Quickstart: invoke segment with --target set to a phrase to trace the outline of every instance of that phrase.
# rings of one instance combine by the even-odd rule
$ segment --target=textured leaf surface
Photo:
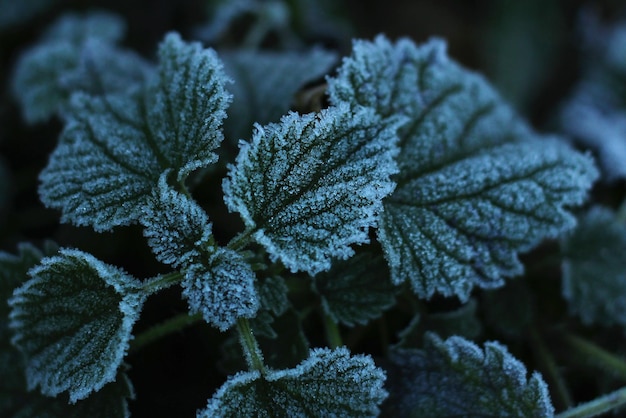
[[[14,333],[12,341],[26,357],[26,375],[29,391],[40,385],[42,393],[53,396],[68,390],[71,402],[83,399],[109,382],[113,381],[127,349],[132,327],[137,318],[145,297],[140,291],[141,283],[119,269],[101,262],[90,255],[76,250],[62,249],[58,256],[43,259],[39,265],[30,270],[31,279],[18,289],[11,300],[10,325]]]
[[[90,225],[98,231],[108,230],[115,226],[128,224],[137,221],[163,170],[172,169],[181,182],[190,171],[214,162],[217,158],[213,151],[223,138],[219,128],[230,98],[223,88],[226,80],[214,51],[202,49],[199,44],[185,44],[177,34],[169,34],[159,49],[159,73],[145,90],[136,90],[123,95],[92,97],[78,93],[73,95],[70,114],[59,144],[41,175],[40,197],[46,206],[63,210],[62,219],[78,225]]]
[[[327,349],[313,349],[307,359],[293,369],[270,371],[262,377],[259,372],[241,372],[230,378],[215,394],[209,401],[207,409],[199,413],[197,417],[301,417],[375,417],[379,411],[378,406],[388,394],[383,388],[385,376],[381,369],[377,368],[369,356],[357,355],[351,357],[347,349],[344,347],[333,350]]]
[[[618,220],[610,209],[598,206],[593,208],[581,218],[578,227],[573,233],[562,240],[562,250],[564,254],[562,292],[569,305],[570,312],[580,317],[585,324],[614,325],[612,324],[626,325],[626,262],[624,256],[626,252],[626,226],[623,221]]]
[[[232,88],[234,98],[229,112],[236,117],[227,119],[225,123],[225,130],[228,137],[235,140],[249,137],[254,123],[265,124],[279,121],[281,116],[289,110],[299,89],[308,82],[318,79],[328,72],[337,59],[336,55],[322,50],[312,50],[304,53],[288,52],[279,53],[243,50],[222,55],[226,72],[234,81]]]
[[[206,212],[190,197],[173,189],[167,182],[168,170],[161,175],[157,187],[145,210],[145,214],[139,220],[144,226],[144,234],[157,259],[162,262],[177,267],[199,263],[203,254],[212,253],[212,229]]]
[[[339,107],[324,110],[318,114],[299,115],[291,112],[280,123],[257,128],[251,142],[243,144],[235,166],[231,166],[228,178],[224,182],[225,200],[230,210],[240,212],[246,226],[255,230],[254,238],[267,249],[273,260],[279,259],[292,271],[306,271],[313,274],[329,268],[331,257],[345,259],[354,253],[350,245],[368,242],[368,228],[375,225],[382,206],[381,199],[393,191],[394,183],[388,178],[397,171],[393,158],[396,152],[395,124],[383,122],[371,109]]]
[[[399,185],[393,194],[385,200],[379,228],[379,240],[383,246],[395,283],[409,281],[417,295],[427,298],[437,292],[466,300],[474,285],[490,288],[502,285],[502,277],[517,275],[523,270],[516,253],[532,248],[546,237],[554,237],[575,226],[575,219],[564,208],[581,203],[597,174],[591,158],[580,154],[555,139],[536,136],[496,94],[483,78],[460,67],[446,57],[443,43],[435,40],[419,48],[406,39],[393,44],[380,36],[373,42],[357,41],[352,56],[344,61],[337,79],[329,80],[332,101],[370,106],[383,116],[404,114],[410,119],[399,131],[401,151],[397,159],[401,171],[395,178]]]
[[[350,326],[357,324],[366,324],[369,320],[380,317],[382,312],[395,304],[396,287],[390,282],[388,268],[382,256],[375,256],[370,253],[361,253],[347,260],[336,262],[330,271],[321,273],[315,276],[313,282],[315,291],[321,296],[323,309],[334,321]]]
[[[237,252],[224,248],[218,248],[210,257],[207,264],[193,264],[186,270],[183,285],[183,295],[187,298],[191,314],[201,313],[206,322],[224,331],[233,326],[238,318],[243,317],[249,318],[254,317],[259,307],[259,303],[254,284],[255,276],[248,263]]]
[[[389,370],[390,389],[391,395],[383,411],[390,416],[411,416],[428,418],[484,416],[482,417],[532,417],[541,418],[553,416],[554,412],[549,396],[547,386],[539,373],[535,372],[528,378],[524,365],[510,354],[505,347],[496,342],[486,342],[483,350],[473,343],[460,337],[451,337],[444,341],[432,334],[428,334],[424,350],[396,350],[392,352],[391,359],[395,366]]]

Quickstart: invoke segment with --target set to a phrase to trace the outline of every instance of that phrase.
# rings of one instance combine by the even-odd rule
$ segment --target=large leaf
[[[466,299],[474,285],[489,288],[501,286],[503,277],[521,274],[522,266],[517,257],[518,252],[529,250],[545,238],[557,236],[575,225],[575,219],[565,208],[582,202],[598,174],[590,157],[577,153],[557,139],[537,136],[514,113],[481,77],[460,67],[446,57],[444,43],[434,40],[419,48],[406,39],[393,44],[379,36],[374,42],[356,41],[351,58],[345,59],[337,78],[329,80],[331,100],[335,103],[345,102],[371,107],[384,117],[400,114],[409,117],[409,122],[399,129],[401,151],[397,159],[401,171],[394,179],[399,183],[393,195],[385,199],[378,237],[383,247],[395,283],[409,281],[417,295],[427,299],[436,292]]]
[[[396,153],[396,124],[384,122],[370,109],[341,106],[327,109],[317,114],[300,115],[290,112],[280,123],[257,128],[251,142],[243,144],[235,166],[231,166],[228,177],[224,182],[225,200],[230,210],[239,212],[248,228],[254,229],[254,239],[266,248],[272,259],[281,261],[292,271],[305,271],[314,274],[330,267],[332,258],[346,259],[354,253],[350,245],[368,242],[368,228],[375,225],[382,206],[381,199],[393,191],[394,183],[388,178],[397,171],[393,158]]]
[[[132,223],[142,216],[142,210],[163,171],[172,168],[179,181],[183,181],[187,174],[197,168],[208,165],[217,160],[214,150],[223,138],[220,128],[230,96],[224,89],[226,79],[216,54],[211,50],[203,50],[198,43],[186,44],[175,34],[168,34],[159,49],[158,76],[144,89],[136,89],[123,94],[95,97],[79,93],[73,94],[66,127],[48,165],[41,174],[40,196],[46,206],[63,210],[62,219],[78,225],[90,225],[98,231],[108,230],[115,226]]]
[[[258,371],[242,372],[230,377],[208,402],[208,408],[198,413],[198,417],[214,418],[221,417],[340,417],[373,417],[378,415],[378,406],[388,394],[383,388],[385,376],[381,369],[377,368],[370,357],[361,355],[351,356],[346,347],[333,350],[327,349],[313,349],[308,358],[293,369],[269,371],[262,376]]]
[[[14,334],[12,341],[24,355],[26,360],[26,375],[29,391],[40,385],[42,393],[53,396],[68,390],[71,403],[82,399],[115,379],[119,367],[128,348],[132,328],[142,307],[145,295],[141,290],[141,283],[117,268],[106,264],[79,250],[62,249],[59,255],[43,259],[39,265],[30,270],[31,279],[15,291],[11,301],[10,325]]]
[[[427,334],[424,350],[394,350],[391,354],[392,366],[389,371],[390,389],[391,395],[384,409],[386,416],[407,416],[428,418],[459,417],[530,417],[543,418],[553,416],[554,410],[551,403],[546,384],[539,373],[535,372],[528,379],[526,369],[523,364],[512,356],[505,347],[496,342],[487,342],[482,349],[470,341],[455,336],[443,341],[433,334]]]
[[[580,219],[579,226],[573,233],[562,240],[562,250],[564,254],[562,294],[568,303],[570,312],[580,317],[585,324],[614,325],[626,326],[626,262],[624,256],[626,252],[626,225],[608,208],[598,206],[593,208]]]

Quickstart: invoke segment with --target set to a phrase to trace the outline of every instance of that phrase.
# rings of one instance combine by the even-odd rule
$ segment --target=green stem
[[[173,272],[163,275],[159,276],[146,280],[143,284],[143,290],[147,295],[151,295],[158,292],[163,289],[167,288],[181,281],[183,277],[180,272]]]
[[[582,358],[594,365],[621,379],[626,380],[626,362],[621,358],[607,351],[591,342],[579,337],[570,334],[564,335],[564,340],[567,345]]]
[[[130,344],[129,353],[133,353],[139,350],[145,346],[163,337],[178,331],[197,322],[202,319],[202,315],[189,315],[187,312],[173,317],[159,324],[155,325],[137,336]]]
[[[626,405],[626,387],[619,389],[618,390],[585,403],[560,413],[555,416],[555,418],[584,418],[593,417],[616,409]]]
[[[330,347],[334,349],[335,348],[340,347],[344,345],[342,339],[337,323],[327,314],[325,312],[324,317],[324,324],[326,333],[327,341]]]
[[[626,223],[626,198],[621,204],[616,213],[616,217],[619,222]]]
[[[257,341],[253,333],[247,318],[239,318],[237,321],[237,329],[246,360],[250,369],[259,371],[263,374],[265,374],[265,368],[262,354]]]
[[[233,238],[227,245],[228,248],[232,250],[237,251],[242,249],[249,245],[252,240],[251,238],[253,231],[254,233],[254,228],[248,228]]]

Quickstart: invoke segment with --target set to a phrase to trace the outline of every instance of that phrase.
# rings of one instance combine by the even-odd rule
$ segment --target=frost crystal
[[[207,264],[193,264],[186,270],[183,285],[183,295],[187,298],[191,313],[201,313],[205,321],[221,330],[225,331],[235,324],[237,319],[241,317],[249,318],[254,317],[259,307],[259,303],[254,284],[255,276],[248,263],[237,252],[224,248],[219,248],[211,256]]]
[[[433,334],[427,334],[425,350],[392,350],[391,358],[393,365],[389,371],[389,379],[391,395],[383,411],[389,416],[410,416],[432,418],[456,416],[530,417],[543,418],[553,416],[554,412],[550,399],[547,386],[539,373],[535,371],[529,379],[524,365],[510,354],[505,347],[496,342],[486,342],[483,349],[469,341],[455,336],[443,341]]]
[[[339,417],[376,417],[379,412],[378,405],[388,396],[383,387],[385,375],[381,369],[377,368],[369,356],[359,355],[351,356],[346,347],[333,350],[327,349],[317,349],[311,350],[309,357],[293,369],[281,370],[270,370],[263,376],[257,371],[239,373],[231,377],[215,394],[209,401],[207,409],[198,412],[198,418],[237,417],[318,417],[322,418]]]
[[[332,102],[368,106],[384,117],[400,114],[410,119],[399,130],[401,152],[397,157],[400,173],[393,178],[399,183],[395,192],[384,200],[384,211],[381,217],[378,237],[390,266],[394,283],[410,282],[417,295],[427,298],[438,292],[466,300],[474,285],[491,288],[503,285],[502,277],[516,275],[523,270],[516,254],[531,248],[547,237],[554,237],[575,225],[575,218],[564,209],[582,202],[597,173],[590,157],[579,154],[555,138],[543,138],[533,133],[496,94],[483,78],[460,67],[446,57],[442,41],[433,41],[419,48],[406,39],[393,44],[379,36],[374,42],[356,41],[351,57],[345,59],[336,79],[328,79]]]
[[[68,390],[71,403],[85,398],[116,378],[117,371],[128,348],[132,327],[137,319],[145,297],[141,292],[141,283],[117,268],[103,263],[87,253],[63,248],[57,256],[42,259],[41,264],[30,270],[29,274],[32,278],[15,291],[9,302],[11,307],[10,326],[14,333],[12,341],[26,357],[26,375],[29,391],[40,385],[42,394],[53,396]]]
[[[388,178],[397,171],[393,158],[396,153],[396,123],[382,121],[371,109],[343,105],[324,110],[318,114],[299,115],[291,112],[279,123],[257,128],[251,143],[243,143],[235,165],[230,167],[229,176],[224,182],[225,200],[230,210],[239,212],[248,228],[255,228],[254,239],[265,247],[274,260],[279,259],[292,271],[306,271],[312,274],[329,269],[332,256],[343,260],[354,254],[349,245],[368,242],[368,228],[375,225],[382,206],[381,199],[392,192],[395,184]]]
[[[163,171],[171,168],[180,182],[193,170],[215,162],[217,157],[213,151],[223,138],[219,128],[231,96],[223,89],[226,81],[220,62],[213,50],[203,50],[198,43],[186,44],[175,34],[169,34],[160,46],[158,74],[145,89],[132,89],[124,94],[96,97],[78,93],[73,95],[65,129],[61,136],[59,145],[53,153],[47,166],[41,174],[40,196],[46,206],[63,210],[62,219],[78,225],[90,225],[99,232],[137,221]]]

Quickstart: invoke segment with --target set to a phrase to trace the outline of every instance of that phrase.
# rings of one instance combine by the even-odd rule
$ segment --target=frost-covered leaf
[[[337,59],[336,55],[319,49],[306,52],[267,52],[243,50],[222,55],[226,72],[234,81],[232,86],[233,100],[229,113],[235,117],[227,119],[225,123],[225,130],[227,137],[236,140],[249,137],[254,123],[265,124],[279,121],[280,117],[288,111],[293,103],[296,92],[306,83],[319,78],[326,74]]]
[[[23,0],[19,1],[11,0],[0,0],[0,9],[3,13],[0,13],[0,30],[8,29],[23,23],[32,18],[43,13],[54,5],[59,0]]]
[[[159,49],[159,72],[145,90],[133,90],[123,94],[95,97],[79,93],[73,95],[66,127],[62,134],[59,145],[52,155],[48,165],[41,174],[40,197],[46,205],[63,211],[62,220],[79,225],[90,225],[99,232],[137,221],[142,215],[142,209],[150,198],[162,172],[170,168],[181,182],[190,171],[214,162],[217,158],[213,151],[223,138],[219,129],[231,96],[223,89],[226,80],[216,54],[211,50],[203,50],[198,43],[186,44],[175,34],[168,34]]]
[[[261,284],[257,286],[257,292],[259,300],[259,310],[254,318],[250,322],[252,328],[256,336],[263,336],[274,340],[278,336],[272,327],[275,316],[279,316],[286,312],[290,308],[290,303],[287,297],[288,289],[286,284],[283,278],[278,276],[272,276],[265,279]]]
[[[191,265],[185,272],[185,278],[183,282],[183,295],[187,298],[191,314],[201,313],[206,322],[224,331],[233,326],[240,317],[250,318],[255,316],[259,306],[258,297],[254,286],[255,276],[249,265],[241,255],[234,251],[226,248],[218,248],[210,257],[207,263]]]
[[[170,170],[166,170],[160,177],[158,185],[146,207],[144,215],[139,220],[144,226],[144,235],[158,260],[173,267],[186,266],[200,262],[203,254],[207,254],[212,251],[212,229],[206,212],[190,197],[173,189],[166,181]]]
[[[562,250],[564,254],[562,292],[569,305],[570,312],[580,317],[585,324],[614,325],[612,324],[626,325],[626,263],[624,255],[626,254],[626,224],[617,218],[611,209],[598,206],[593,208],[580,219],[578,227],[573,233],[562,240]]]
[[[553,416],[554,410],[550,400],[547,386],[539,373],[534,371],[528,379],[526,367],[511,355],[505,347],[496,342],[486,342],[483,349],[471,342],[460,337],[451,337],[444,341],[433,334],[428,334],[424,350],[394,350],[391,354],[392,365],[388,371],[389,377],[390,399],[383,405],[385,416],[437,417],[530,417],[543,418]]]
[[[30,123],[42,122],[55,114],[64,114],[67,110],[71,96],[74,92],[81,91],[96,95],[124,92],[136,85],[142,83],[151,71],[151,67],[136,54],[120,49],[113,44],[124,34],[124,26],[122,21],[114,15],[96,12],[82,16],[71,14],[63,17],[46,32],[38,44],[21,55],[15,67],[12,87],[14,95],[20,103],[25,120]]]
[[[390,282],[388,268],[382,256],[376,256],[367,252],[363,252],[347,260],[334,263],[330,271],[316,275],[313,280],[314,289],[321,297],[323,309],[334,321],[350,326],[357,324],[366,324],[369,320],[377,318],[387,309],[395,304],[396,287]]]
[[[523,272],[516,253],[535,247],[543,238],[554,237],[575,226],[575,219],[564,207],[582,203],[597,173],[591,158],[576,152],[557,139],[538,136],[504,103],[483,78],[462,68],[446,57],[442,41],[432,41],[419,48],[407,39],[392,43],[380,36],[374,42],[356,41],[351,58],[344,60],[337,79],[329,79],[331,100],[335,103],[345,102],[372,107],[382,116],[405,115],[410,119],[399,131],[401,150],[397,158],[400,172],[395,178],[399,185],[393,194],[385,199],[378,234],[391,270],[394,284],[409,281],[418,297],[428,298],[437,292],[466,300],[474,285],[489,288],[502,286],[504,276],[512,276]]]
[[[199,412],[197,417],[242,417],[369,417],[378,416],[379,404],[388,396],[383,387],[385,376],[381,369],[377,368],[369,356],[359,355],[351,356],[346,347],[333,350],[327,349],[317,349],[311,350],[309,357],[293,369],[281,370],[271,370],[262,376],[258,371],[242,372],[230,377],[209,401],[207,409]]]
[[[376,225],[378,214],[382,208],[381,199],[392,192],[395,184],[388,178],[397,171],[393,158],[396,153],[396,123],[383,122],[371,109],[353,108],[344,105],[323,110],[317,114],[300,115],[291,113],[281,119],[280,123],[257,128],[251,143],[243,143],[235,165],[230,168],[229,175],[223,185],[226,202],[230,210],[239,212],[248,228],[254,229],[254,239],[265,247],[273,260],[279,259],[292,271],[306,271],[312,274],[328,269],[332,258],[346,259],[354,253],[350,245],[368,242],[368,228]]]
[[[40,385],[42,394],[53,396],[68,390],[71,403],[83,399],[115,379],[118,369],[127,350],[133,324],[137,319],[145,297],[141,290],[141,283],[116,267],[110,266],[79,250],[62,249],[57,256],[42,259],[41,263],[28,272],[32,278],[16,290],[10,301],[10,325],[14,334],[12,341],[26,357],[26,375],[29,391]]]

